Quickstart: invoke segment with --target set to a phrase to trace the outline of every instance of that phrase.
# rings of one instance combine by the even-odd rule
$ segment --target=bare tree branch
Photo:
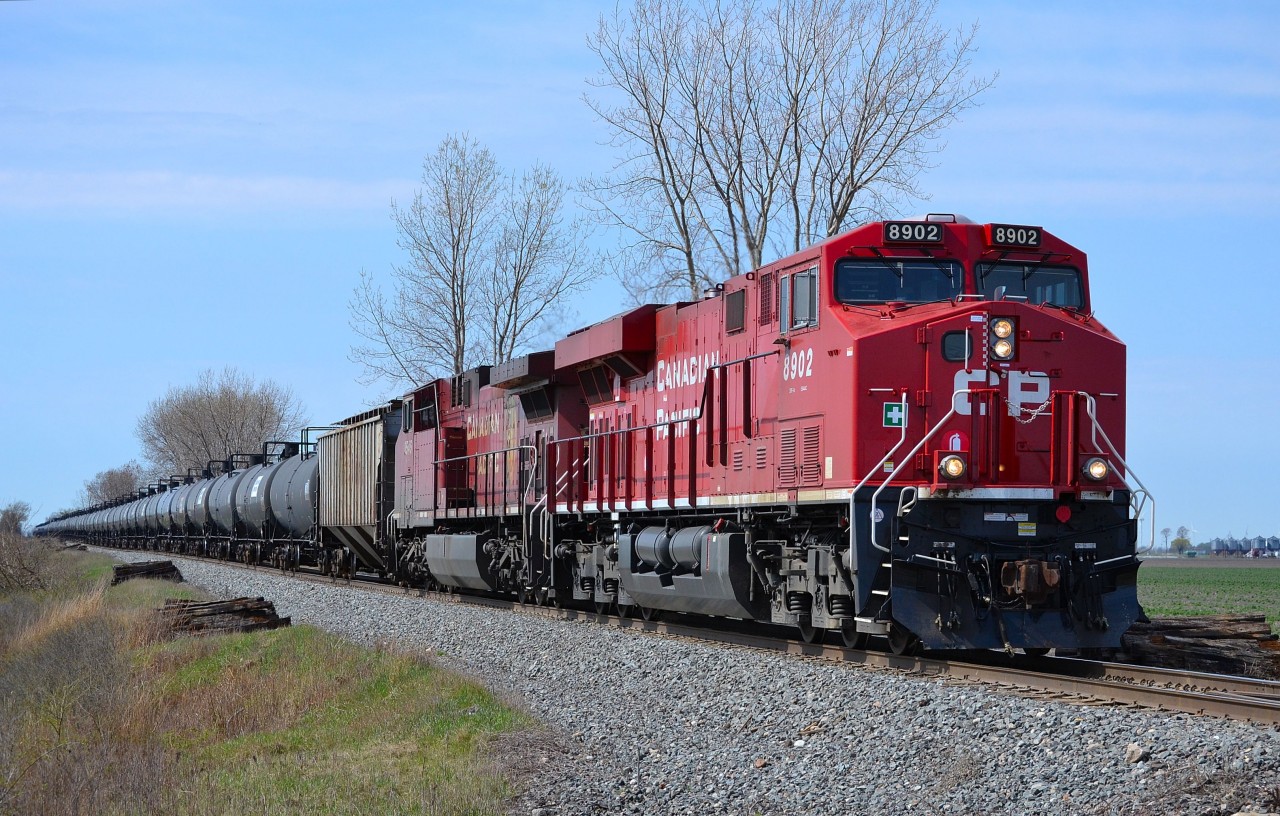
[[[409,255],[408,263],[393,268],[393,295],[385,295],[370,275],[364,272],[350,302],[351,326],[366,342],[352,349],[351,358],[365,367],[366,382],[385,380],[397,386],[412,387],[439,376],[459,373],[478,363],[508,360],[548,331],[551,318],[562,310],[565,295],[586,285],[598,266],[584,249],[588,234],[585,223],[565,219],[565,182],[550,168],[539,164],[518,178],[503,171],[488,150],[465,135],[447,137],[423,165],[422,185],[409,208],[392,207],[401,247]]]
[[[256,452],[268,441],[294,438],[304,423],[303,409],[290,390],[268,380],[259,382],[229,366],[217,375],[211,370],[203,371],[195,385],[170,388],[164,396],[152,402],[137,424],[136,430],[145,458],[158,474],[183,474],[190,468],[203,468],[210,460],[222,460],[233,454]]]
[[[121,466],[98,472],[92,479],[85,481],[82,502],[86,507],[110,501],[135,491],[144,484],[144,469],[137,461],[131,461]]]
[[[628,291],[694,296],[713,281],[764,265],[767,253],[789,253],[847,228],[853,220],[887,214],[901,201],[924,197],[915,182],[941,147],[941,132],[991,84],[994,78],[966,78],[975,30],[948,35],[934,23],[935,0],[714,0],[637,0],[602,19],[588,42],[601,61],[601,73],[590,82],[601,94],[586,101],[610,129],[621,158],[610,175],[585,181],[584,188],[600,221],[635,238],[612,262],[628,276]],[[648,265],[643,281],[633,276]]]

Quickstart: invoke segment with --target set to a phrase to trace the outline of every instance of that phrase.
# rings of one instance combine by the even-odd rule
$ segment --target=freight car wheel
[[[631,604],[617,604],[617,610],[618,616],[624,618],[630,618],[634,613],[634,606]]]
[[[909,655],[915,652],[919,644],[918,638],[910,631],[896,624],[891,624],[888,636],[890,650],[896,655]]]
[[[1045,647],[1024,647],[1023,650],[1028,657],[1043,657],[1048,654],[1051,648]]]
[[[662,610],[656,608],[645,606],[638,606],[641,617],[645,621],[656,621],[660,619],[662,614]]]
[[[855,622],[851,620],[843,621],[840,631],[841,638],[843,643],[846,648],[862,650],[866,648],[870,637],[867,633],[857,631]]]
[[[608,614],[610,606],[610,602],[594,602],[594,608],[597,615],[604,615]]]
[[[815,627],[809,620],[801,620],[797,625],[801,638],[805,643],[812,644],[816,643],[822,640],[826,633],[825,628]]]

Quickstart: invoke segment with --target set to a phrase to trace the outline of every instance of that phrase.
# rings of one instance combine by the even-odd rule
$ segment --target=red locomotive
[[[1125,348],[1092,314],[1085,254],[1038,227],[973,223],[953,215],[869,224],[725,283],[701,301],[640,307],[570,334],[550,350],[429,384],[406,397],[396,460],[394,538],[441,583],[589,601],[601,608],[684,611],[794,624],[808,640],[835,629],[852,645],[872,634],[888,635],[894,647],[1042,649],[1112,647],[1137,616],[1134,495],[1124,479]]]
[[[229,464],[223,510],[190,505],[200,487],[178,488],[170,499],[139,498],[43,524],[45,533],[293,565],[312,562],[326,571],[372,570],[395,578],[644,615],[670,610],[793,625],[809,641],[836,630],[850,646],[884,635],[894,649],[1018,648],[1027,651],[1110,648],[1138,616],[1136,519],[1149,497],[1125,464],[1125,347],[1092,314],[1085,254],[1038,227],[973,223],[959,216],[870,223],[716,287],[698,302],[642,306],[570,334],[549,350],[431,382],[399,400],[347,420],[317,440],[238,480]]]

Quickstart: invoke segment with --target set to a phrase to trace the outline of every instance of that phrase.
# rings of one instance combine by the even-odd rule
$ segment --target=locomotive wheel
[[[908,630],[895,624],[891,624],[888,636],[890,650],[896,655],[900,656],[913,654],[919,644],[918,638]]]
[[[797,624],[800,636],[804,643],[812,644],[820,642],[826,634],[826,629],[814,626],[810,620],[806,619],[801,619]]]
[[[638,606],[641,618],[645,621],[650,622],[661,620],[662,610],[656,608],[644,606]]]
[[[840,631],[841,639],[846,648],[863,650],[867,646],[870,636],[866,633],[857,631],[855,622],[851,620],[843,621]]]

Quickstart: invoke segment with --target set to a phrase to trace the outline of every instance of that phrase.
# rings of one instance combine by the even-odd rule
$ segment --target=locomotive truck
[[[186,477],[113,504],[49,520],[38,531],[110,544],[209,554],[343,574],[366,570],[401,581],[651,617],[669,611],[792,625],[807,642],[832,634],[854,648],[883,636],[894,649],[1111,649],[1141,612],[1136,595],[1137,519],[1155,505],[1125,460],[1125,346],[1093,314],[1086,255],[1042,228],[937,215],[865,225],[716,286],[698,301],[642,305],[570,333],[549,349],[427,383],[404,396],[338,423],[315,438],[227,462],[215,478]]]

